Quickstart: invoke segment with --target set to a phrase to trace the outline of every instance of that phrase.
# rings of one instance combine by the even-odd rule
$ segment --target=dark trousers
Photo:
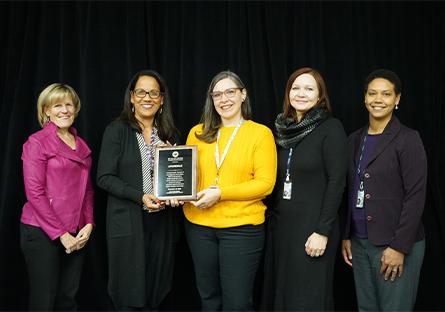
[[[172,287],[174,268],[174,263],[177,235],[172,229],[171,213],[167,210],[161,212],[153,213],[143,213],[144,242],[143,249],[145,252],[145,302],[141,305],[121,304],[114,304],[115,311],[158,311],[162,302],[170,291]],[[179,221],[175,226],[180,226]],[[141,269],[141,279],[143,274]]]
[[[136,312],[134,311],[142,312],[146,312],[150,311],[153,312],[158,311],[160,310],[155,309],[153,310],[147,307],[137,307],[125,306],[121,306],[119,307],[115,307],[115,311],[124,312]]]
[[[64,248],[59,239],[53,241],[47,236],[45,232],[38,227],[24,224],[20,224],[21,242],[21,246],[26,263],[29,277],[30,290],[28,306],[30,311],[41,310],[48,311],[57,310],[72,311],[77,309],[75,298],[79,285],[85,250],[76,251],[71,254],[66,254]]]
[[[229,311],[253,311],[253,289],[257,270],[261,260],[265,238],[264,225],[250,225],[219,229],[196,225],[185,220],[185,232],[192,256],[195,270],[197,287],[200,295],[203,311],[216,311],[220,310]]]
[[[410,253],[404,256],[403,273],[401,277],[397,277],[392,283],[389,278],[386,282],[383,275],[380,271],[382,253],[386,247],[372,245],[367,239],[352,238],[353,270],[359,311],[412,311],[415,303],[419,279],[425,248],[425,240],[414,243]]]

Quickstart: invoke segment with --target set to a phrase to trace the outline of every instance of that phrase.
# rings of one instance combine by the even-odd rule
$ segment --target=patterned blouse
[[[145,194],[153,194],[154,190],[153,185],[154,159],[155,155],[155,149],[157,145],[165,143],[158,137],[158,132],[156,128],[152,128],[150,144],[147,144],[145,141],[142,133],[136,132],[136,135],[141,155],[142,165],[143,186],[143,190]],[[143,203],[143,210],[150,212],[157,212],[165,208],[165,206],[158,210],[148,210],[148,207]]]

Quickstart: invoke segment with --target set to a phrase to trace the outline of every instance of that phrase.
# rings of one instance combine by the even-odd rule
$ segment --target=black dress
[[[273,206],[269,211],[265,262],[264,283],[261,310],[333,310],[333,275],[336,251],[339,240],[339,228],[337,214],[344,190],[347,164],[346,143],[346,136],[343,128],[338,119],[328,118],[309,134],[294,148],[290,168],[292,184],[292,200],[283,200],[283,185],[285,178],[289,149],[281,148],[278,152],[278,167],[277,180],[273,196]],[[305,251],[305,244],[308,238],[314,232],[328,236],[327,248],[323,256],[317,258],[308,256]]]

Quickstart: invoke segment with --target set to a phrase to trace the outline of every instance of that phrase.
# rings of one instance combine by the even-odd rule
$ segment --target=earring
[[[162,114],[163,110],[163,109],[162,105],[159,110],[159,114]]]
[[[134,114],[135,108],[134,110],[134,106],[132,106],[131,110]]]
[[[398,110],[398,104],[397,105],[396,103],[395,110]]]

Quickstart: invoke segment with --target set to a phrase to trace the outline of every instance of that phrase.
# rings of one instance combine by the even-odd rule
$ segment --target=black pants
[[[172,287],[174,268],[175,252],[178,233],[170,228],[175,225],[179,227],[180,223],[174,224],[172,220],[173,216],[168,209],[155,213],[143,213],[143,219],[145,262],[145,301],[144,306],[116,305],[114,307],[116,311],[158,311],[162,302],[170,291]]]
[[[38,227],[24,224],[21,224],[20,228],[21,236],[21,246],[27,266],[30,286],[30,292],[28,306],[30,311],[39,310],[49,311],[56,310],[72,311],[77,309],[75,298],[79,285],[85,250],[84,248],[67,255],[64,248],[59,239],[53,241],[47,236],[45,232]]]
[[[193,224],[185,220],[185,231],[193,259],[198,290],[201,295],[202,311],[253,311],[253,288],[258,267],[260,263],[264,245],[265,234],[263,225],[249,225],[230,228],[217,229]]]

